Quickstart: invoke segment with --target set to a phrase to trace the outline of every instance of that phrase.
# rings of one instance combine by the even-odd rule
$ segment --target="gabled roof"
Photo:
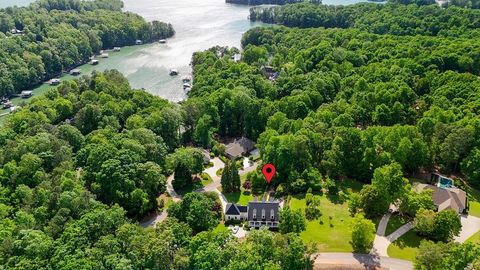
[[[235,204],[228,203],[226,206],[226,210],[225,214],[228,215],[240,215],[240,211],[239,210]]]
[[[248,205],[248,218],[249,220],[253,220],[253,213],[255,209],[256,211],[256,215],[257,219],[261,219],[262,210],[265,210],[265,215],[266,219],[270,220],[271,216],[271,212],[273,209],[274,216],[274,220],[278,221],[279,219],[279,211],[280,205],[279,201],[250,201]]]
[[[462,212],[466,207],[466,192],[460,189],[456,188],[442,188],[437,186],[424,184],[417,184],[416,189],[420,191],[424,190],[429,189],[433,191],[432,197],[434,204],[438,207],[438,211],[446,210],[451,208],[457,212]]]
[[[239,139],[238,139],[231,143],[227,145],[226,144],[226,149],[225,153],[231,157],[239,157],[244,154],[248,153],[255,149],[255,142],[251,140],[244,137],[243,137]]]
[[[248,208],[247,206],[237,205],[236,205],[238,209],[241,213],[247,213],[248,209]]]

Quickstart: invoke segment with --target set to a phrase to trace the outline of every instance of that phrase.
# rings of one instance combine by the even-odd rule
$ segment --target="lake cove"
[[[250,6],[227,4],[222,0],[180,0],[176,1],[158,0],[124,0],[125,5],[124,9],[141,15],[148,21],[159,20],[172,24],[176,32],[175,36],[167,40],[165,44],[156,43],[122,48],[120,52],[109,52],[109,58],[105,59],[99,58],[99,64],[95,66],[85,65],[79,67],[83,74],[88,74],[95,70],[100,71],[108,69],[116,69],[123,73],[129,81],[133,88],[140,89],[144,88],[152,94],[157,95],[174,102],[182,101],[187,97],[187,93],[183,88],[182,77],[191,73],[190,61],[193,53],[197,51],[202,51],[217,45],[222,46],[239,47],[242,34],[251,28],[263,24],[251,22],[247,19]],[[0,8],[15,5],[22,6],[34,1],[28,0],[3,0],[0,4]],[[362,1],[356,0],[330,0],[323,3],[328,4],[351,4]],[[42,85],[34,90],[34,97],[48,90],[52,86]],[[175,77],[169,76],[169,69],[177,69],[180,74]],[[28,101],[28,99],[15,99],[12,103],[17,104]],[[71,80],[74,76],[66,75],[61,80]]]

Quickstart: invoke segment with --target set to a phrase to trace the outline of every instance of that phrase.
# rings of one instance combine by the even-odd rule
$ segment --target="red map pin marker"
[[[266,163],[262,168],[262,172],[264,176],[265,177],[268,184],[270,183],[274,175],[276,170],[274,165],[270,163]]]

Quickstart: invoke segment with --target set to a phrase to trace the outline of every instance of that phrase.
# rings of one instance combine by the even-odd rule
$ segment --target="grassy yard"
[[[479,231],[468,239],[467,240],[466,242],[472,242],[470,243],[480,244],[480,231]]]
[[[322,196],[321,199],[320,209],[322,213],[321,220],[307,221],[307,226],[305,231],[300,234],[301,238],[306,242],[316,242],[319,252],[351,252],[352,248],[350,244],[351,236],[351,217],[346,203],[336,204],[329,200],[326,196]],[[290,205],[293,209],[305,209],[306,203],[304,198],[292,198]]]
[[[253,196],[250,191],[246,191],[242,186],[240,192],[228,193],[224,193],[224,195],[229,203],[237,203],[243,205],[247,205],[249,201],[251,201],[253,200]],[[219,189],[221,192],[221,187]]]
[[[411,230],[405,234],[391,244],[388,248],[387,252],[390,257],[413,261],[419,246],[422,239],[412,230]]]
[[[386,228],[385,235],[386,236],[390,235],[392,233],[405,224],[408,223],[409,220],[397,214],[395,214],[390,217],[390,218]]]
[[[480,217],[480,191],[470,187],[467,189],[469,204],[469,214],[475,216]]]

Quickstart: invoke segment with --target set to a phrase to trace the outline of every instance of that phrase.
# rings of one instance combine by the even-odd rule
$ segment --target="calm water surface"
[[[182,89],[181,76],[191,73],[190,63],[192,54],[196,51],[202,51],[217,45],[234,47],[239,47],[242,34],[252,27],[259,26],[261,23],[253,23],[247,20],[249,10],[248,6],[226,4],[224,0],[124,0],[126,10],[139,14],[149,21],[156,20],[172,23],[176,31],[175,37],[169,39],[167,44],[150,44],[125,48],[119,53],[110,52],[110,58],[100,60],[100,64],[94,67],[87,65],[80,67],[83,73],[87,74],[94,70],[116,69],[122,72],[128,79],[134,88],[145,88],[151,93],[176,102],[186,98],[186,92]],[[0,8],[15,5],[25,5],[34,1],[30,0],[0,0]],[[325,4],[353,4],[362,0],[327,0]],[[168,72],[172,67],[180,70],[180,77],[169,77]],[[44,91],[46,86],[42,86],[35,91]]]

